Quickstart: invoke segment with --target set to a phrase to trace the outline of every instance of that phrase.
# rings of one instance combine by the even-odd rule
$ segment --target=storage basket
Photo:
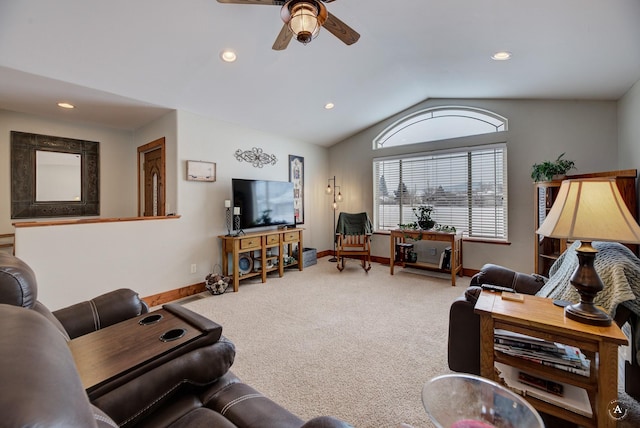
[[[208,291],[213,295],[219,295],[225,293],[232,279],[232,277],[222,275],[222,270],[220,265],[215,265],[212,273],[208,274],[205,279],[205,286]]]

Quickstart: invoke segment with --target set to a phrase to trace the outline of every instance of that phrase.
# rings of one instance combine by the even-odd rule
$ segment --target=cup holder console
[[[163,317],[161,314],[152,314],[141,319],[139,322],[140,325],[148,325],[156,323],[160,321]]]
[[[179,339],[180,338],[184,336],[186,332],[186,329],[180,328],[176,329],[173,329],[166,332],[162,334],[159,338],[160,340],[164,342],[168,342]]]

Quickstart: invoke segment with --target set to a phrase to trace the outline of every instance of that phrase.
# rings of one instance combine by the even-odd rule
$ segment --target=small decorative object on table
[[[231,281],[231,277],[224,276],[220,273],[221,269],[220,265],[216,265],[214,268],[214,272],[207,275],[205,279],[205,288],[213,295],[219,295],[225,293]]]
[[[417,221],[418,226],[423,230],[428,230],[434,227],[436,223],[431,217],[431,214],[433,210],[433,206],[429,205],[421,205],[412,209],[418,220]]]

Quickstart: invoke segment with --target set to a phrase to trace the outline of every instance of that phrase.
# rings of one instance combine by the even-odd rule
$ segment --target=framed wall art
[[[216,164],[212,162],[196,161],[187,161],[187,181],[195,181],[212,182],[216,181]]]
[[[294,195],[294,211],[296,224],[304,224],[304,158],[300,156],[289,155],[289,181],[293,183]]]

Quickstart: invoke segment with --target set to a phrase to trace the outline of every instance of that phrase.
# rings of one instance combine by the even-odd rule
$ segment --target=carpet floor
[[[236,345],[237,354],[232,370],[241,379],[292,412],[305,420],[320,415],[333,415],[361,428],[398,427],[402,422],[417,428],[433,426],[422,406],[421,391],[425,382],[438,375],[450,373],[447,364],[447,343],[448,313],[451,302],[463,293],[469,282],[469,277],[458,278],[456,287],[451,286],[450,277],[421,271],[397,269],[394,276],[389,275],[389,267],[373,263],[371,271],[365,273],[356,261],[348,261],[342,273],[326,257],[302,271],[288,270],[282,278],[270,276],[265,284],[251,278],[242,282],[238,293],[229,292],[218,296],[203,293],[182,303],[187,307],[221,324],[224,335]]]

